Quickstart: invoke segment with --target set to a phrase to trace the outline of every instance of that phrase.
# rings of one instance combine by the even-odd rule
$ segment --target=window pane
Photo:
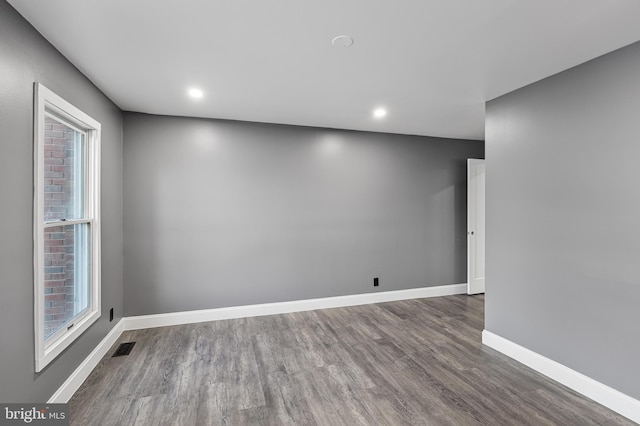
[[[89,223],[73,225],[50,227],[44,229],[44,265],[45,305],[44,316],[45,340],[61,329],[69,325],[75,317],[82,314],[89,307],[90,293],[89,252]]]
[[[84,157],[85,134],[72,128],[52,117],[45,116],[44,147],[44,221],[54,221],[62,219],[75,219],[84,217],[83,207]]]

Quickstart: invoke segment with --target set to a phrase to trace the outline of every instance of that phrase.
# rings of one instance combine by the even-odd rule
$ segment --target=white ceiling
[[[46,0],[8,0],[21,14],[122,109],[157,114],[203,117],[460,138],[484,139],[484,102],[503,94],[636,41],[640,40],[640,0],[233,0]],[[344,34],[354,37],[355,43],[349,48],[332,46],[332,37]],[[185,95],[192,85],[203,89],[205,97],[196,102]],[[389,114],[382,120],[372,119],[371,112],[376,106],[385,106]]]

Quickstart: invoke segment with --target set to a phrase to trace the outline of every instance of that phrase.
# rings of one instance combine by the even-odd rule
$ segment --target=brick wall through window
[[[45,338],[52,334],[74,316],[74,226],[59,226],[45,229],[44,235],[45,279]],[[75,131],[49,117],[45,117],[44,159],[44,180],[45,220],[56,220],[73,217],[73,184],[74,135]]]

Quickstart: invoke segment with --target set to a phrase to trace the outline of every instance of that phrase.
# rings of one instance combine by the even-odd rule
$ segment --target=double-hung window
[[[35,370],[39,372],[66,348],[100,316],[100,141],[100,123],[90,117],[42,85],[35,83],[34,126],[34,282],[35,356]]]

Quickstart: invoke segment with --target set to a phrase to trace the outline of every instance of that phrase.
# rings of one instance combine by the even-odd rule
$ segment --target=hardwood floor
[[[111,359],[113,348],[70,401],[71,425],[477,425],[632,425],[630,421],[481,344],[484,297],[463,295],[385,303],[125,332],[118,342],[137,341],[130,355]]]

